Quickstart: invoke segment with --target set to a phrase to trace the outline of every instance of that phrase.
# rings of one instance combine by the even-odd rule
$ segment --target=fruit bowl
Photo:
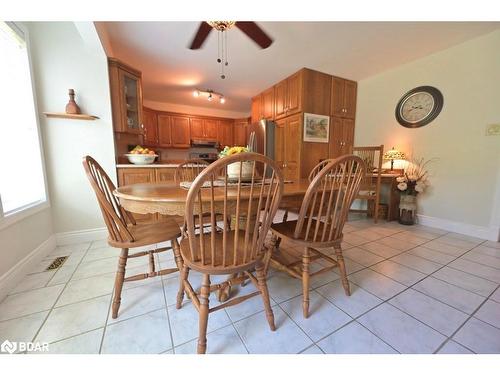
[[[130,163],[139,165],[152,164],[155,160],[155,158],[159,155],[153,154],[125,154],[125,155]]]

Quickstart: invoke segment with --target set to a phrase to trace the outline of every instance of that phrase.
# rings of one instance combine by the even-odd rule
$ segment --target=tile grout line
[[[175,354],[175,345],[173,337],[172,326],[170,319],[169,308],[166,296],[165,286],[164,281],[165,281],[162,276],[160,276],[160,280],[162,287],[162,292],[165,304],[165,309],[167,316],[167,321],[169,330],[169,334],[171,342],[171,348],[165,350],[167,351],[171,349],[173,354]],[[154,259],[155,257],[158,264],[158,268],[161,269],[160,259],[158,253],[156,253]],[[170,245],[171,249],[170,249],[173,253],[173,245],[171,241]],[[178,277],[180,281],[180,271],[178,268]],[[155,248],[158,248],[157,244]]]
[[[499,288],[500,290],[500,286],[497,286],[483,302],[471,313],[468,317],[445,341],[436,351],[435,353],[437,353],[445,344],[451,340],[455,341],[459,344],[463,346],[467,349],[474,353],[476,353],[474,351],[469,348],[465,345],[459,342],[460,341],[453,340],[453,338],[465,325],[468,322],[474,317],[474,318],[479,320],[486,324],[490,325],[490,326],[494,327],[494,326],[482,320],[475,317],[474,316],[478,311],[490,298]]]
[[[46,323],[49,317],[53,311],[56,307],[55,307],[61,296],[64,292],[65,291],[68,284],[71,279],[71,276],[67,283],[64,283],[64,286],[59,294],[55,300],[49,312],[36,332],[34,336],[32,341],[34,341],[37,337],[42,329]],[[72,276],[80,264],[83,257],[77,264],[76,268],[75,269],[71,274],[71,275]],[[86,250],[85,249],[85,253],[87,253],[90,247],[92,242],[89,242],[89,244]]]

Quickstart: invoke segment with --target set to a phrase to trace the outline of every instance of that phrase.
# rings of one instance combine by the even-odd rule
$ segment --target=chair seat
[[[243,232],[240,230],[241,235],[239,235],[235,253],[235,248],[234,239],[234,230],[226,232],[227,237],[225,266],[223,266],[223,232],[215,232],[215,262],[212,266],[212,257],[209,250],[205,252],[207,253],[204,265],[201,259],[192,259],[189,243],[189,238],[184,238],[180,244],[181,254],[184,261],[189,267],[199,272],[214,274],[231,274],[252,268],[263,256],[263,252],[256,260],[249,262],[244,262],[244,244],[245,240]],[[204,233],[203,238],[205,249],[211,249],[212,233]],[[234,255],[239,266],[232,266],[234,263]],[[200,235],[196,235],[195,241],[200,242]],[[250,251],[251,246],[249,242],[247,245],[247,251]],[[251,235],[248,241],[251,242]]]
[[[293,220],[282,223],[272,224],[271,229],[272,233],[278,236],[287,240],[301,244],[301,245],[319,247],[331,247],[334,243],[339,242],[343,239],[342,238],[338,238],[328,242],[321,242],[321,235],[325,225],[323,222],[319,221],[318,239],[317,243],[312,241],[314,233],[317,224],[317,220],[313,219],[309,233],[308,238],[312,239],[308,241],[304,240],[307,228],[307,220],[306,218],[298,239],[294,238],[295,229],[298,221],[297,220]],[[327,232],[324,237],[328,237],[329,233],[327,228]]]
[[[153,223],[130,225],[127,227],[134,239],[134,241],[128,241],[122,242],[118,241],[114,241],[108,237],[108,242],[110,246],[120,248],[132,248],[149,245],[174,239],[181,236],[181,231],[179,225],[173,218],[168,217],[163,219],[163,221],[158,223]]]

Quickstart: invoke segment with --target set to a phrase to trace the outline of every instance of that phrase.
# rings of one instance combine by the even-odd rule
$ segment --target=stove
[[[197,140],[191,140],[191,148],[189,156],[192,160],[193,158],[205,160],[210,163],[215,162],[218,158],[218,149],[219,145],[217,141]]]

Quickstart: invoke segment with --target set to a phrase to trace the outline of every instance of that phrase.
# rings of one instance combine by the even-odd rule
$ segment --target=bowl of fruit
[[[154,151],[147,148],[144,148],[138,145],[132,150],[127,154],[125,155],[130,163],[141,165],[148,164],[152,164],[155,160],[158,155]]]

